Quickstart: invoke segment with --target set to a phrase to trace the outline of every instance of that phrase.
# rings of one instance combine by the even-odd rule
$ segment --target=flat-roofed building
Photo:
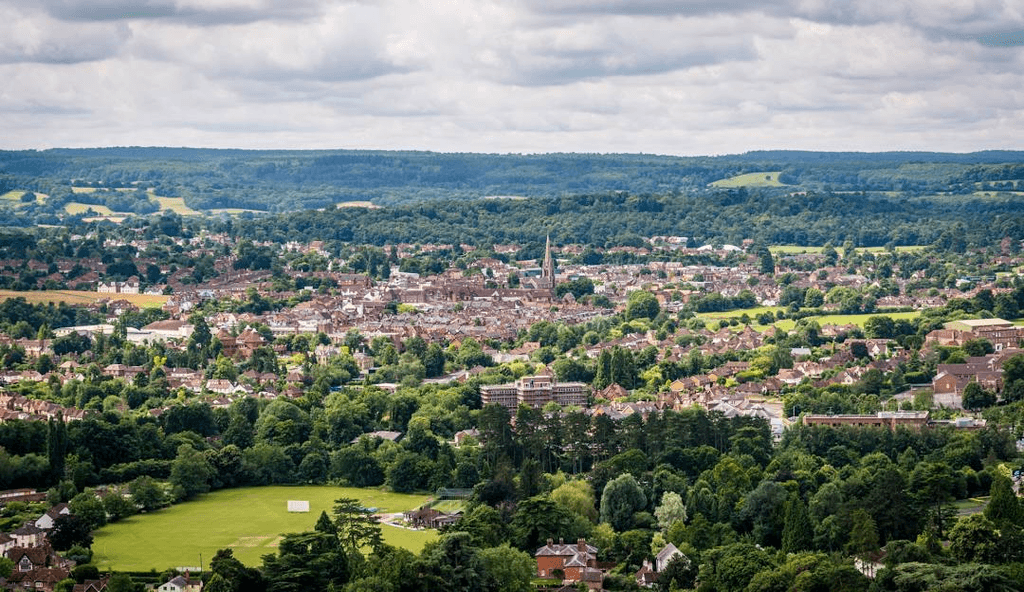
[[[903,411],[899,412],[882,412],[872,415],[803,415],[803,421],[804,425],[824,425],[832,427],[851,426],[869,426],[886,427],[893,429],[900,426],[919,429],[927,425],[929,420],[929,413],[925,411]]]
[[[514,383],[481,386],[481,398],[483,404],[498,404],[514,411],[521,403],[530,407],[539,408],[552,401],[562,406],[572,406],[585,407],[587,403],[587,396],[586,385],[580,382],[571,382],[559,383],[552,375],[538,375],[518,379]]]

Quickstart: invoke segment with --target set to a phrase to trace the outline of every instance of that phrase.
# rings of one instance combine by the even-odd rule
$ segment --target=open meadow
[[[168,197],[158,196],[150,192],[150,197],[154,199],[158,202],[161,211],[170,210],[180,215],[191,216],[195,216],[202,215],[202,213],[191,208],[186,205],[183,198],[179,197]]]
[[[856,325],[863,328],[867,319],[873,316],[887,316],[894,319],[913,319],[920,315],[920,311],[894,312],[888,312],[883,310],[868,314],[835,314],[805,317],[822,325]],[[766,312],[774,313],[780,308],[776,307],[758,307],[746,309],[740,309],[722,312],[700,313],[699,317],[708,321],[738,318],[746,313],[752,320],[759,314]],[[796,326],[796,321],[789,319],[780,319],[769,325],[751,324],[756,330],[763,331],[769,326],[773,326],[786,331],[792,330]]]
[[[893,319],[913,319],[920,315],[920,311],[898,312],[887,312],[883,310],[868,314],[848,314],[844,315],[840,314],[806,317],[817,322],[822,326],[827,325],[856,325],[862,328],[867,319],[873,316],[887,316]],[[796,321],[789,319],[783,319],[775,322],[773,326],[786,331],[790,331],[795,327]]]
[[[711,186],[721,188],[750,187],[780,187],[785,185],[779,181],[780,171],[767,171],[765,172],[753,172],[715,181],[710,184]]]
[[[783,255],[807,253],[812,254],[820,253],[824,250],[824,246],[777,245],[769,246],[769,251],[774,255]],[[909,245],[905,246],[895,246],[896,252],[918,252],[926,248],[926,246],[920,245]],[[874,254],[878,254],[886,252],[886,247],[857,247],[857,251],[869,252]],[[841,246],[837,246],[837,251],[842,251]]]
[[[66,212],[73,215],[82,214],[87,212],[91,209],[95,213],[102,216],[109,216],[120,215],[127,216],[131,214],[127,213],[119,212],[114,212],[108,207],[104,205],[92,204],[88,204],[77,202],[68,202],[64,207]]]
[[[5,201],[10,202],[18,206],[23,205],[21,199],[26,193],[26,191],[20,190],[12,190],[0,195],[0,201]],[[36,198],[34,203],[43,203],[48,196],[49,195],[38,193],[35,193]]]
[[[358,499],[366,507],[377,508],[382,512],[401,512],[421,506],[429,496],[398,494],[378,490],[327,486],[269,486],[221,490],[200,496],[196,499],[148,514],[140,514],[100,529],[94,533],[94,563],[102,570],[137,571],[182,566],[199,566],[201,554],[203,564],[207,565],[218,549],[231,548],[236,558],[250,566],[258,566],[263,555],[275,553],[281,535],[312,530],[322,510],[331,514],[336,499],[346,497]],[[385,542],[418,553],[426,543],[438,537],[435,530],[418,531],[382,524]],[[287,513],[287,500],[309,500],[309,513]]]
[[[0,290],[0,301],[10,298],[22,297],[28,302],[33,304],[46,303],[56,303],[64,302],[69,305],[79,305],[90,304],[102,300],[116,300],[123,299],[141,308],[154,307],[159,307],[166,303],[169,297],[162,295],[138,294],[110,294],[88,291],[60,290],[26,291]]]
[[[348,201],[344,202],[340,202],[335,205],[340,208],[354,207],[372,209],[381,209],[381,206],[374,204],[370,201]]]

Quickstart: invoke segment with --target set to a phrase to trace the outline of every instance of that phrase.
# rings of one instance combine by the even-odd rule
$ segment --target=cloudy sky
[[[1024,0],[0,0],[0,149],[132,145],[262,148],[368,148],[487,152],[638,152],[687,155],[733,153],[759,149],[972,151],[982,149],[1024,149]]]

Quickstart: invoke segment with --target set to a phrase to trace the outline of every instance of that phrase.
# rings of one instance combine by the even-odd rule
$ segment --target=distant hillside
[[[328,207],[352,201],[392,206],[412,202],[442,199],[466,200],[490,196],[554,197],[618,191],[639,194],[703,193],[712,182],[731,178],[730,186],[746,186],[742,176],[765,171],[778,172],[776,192],[811,190],[904,192],[910,194],[943,193],[970,193],[980,184],[1024,178],[1024,152],[992,151],[963,154],[916,152],[856,153],[768,151],[713,157],[680,157],[638,154],[472,154],[405,151],[267,151],[129,147],[0,152],[0,191],[32,191],[52,196],[36,210],[7,210],[8,217],[47,214],[59,218],[64,204],[72,201],[72,187],[135,188],[168,198],[183,198],[185,207],[204,212],[227,209],[279,212]]]

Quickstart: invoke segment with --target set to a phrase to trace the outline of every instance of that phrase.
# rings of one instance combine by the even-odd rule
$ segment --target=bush
[[[90,548],[83,547],[80,545],[74,545],[63,554],[65,558],[74,561],[78,564],[78,567],[84,567],[92,561],[93,553]],[[87,566],[95,569],[97,569],[93,566]]]

